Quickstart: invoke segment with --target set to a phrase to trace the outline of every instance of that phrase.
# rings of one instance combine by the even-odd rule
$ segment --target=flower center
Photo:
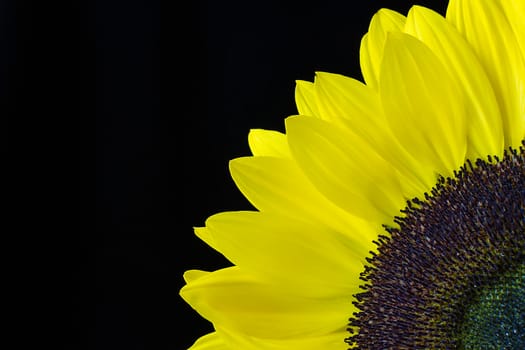
[[[517,269],[505,272],[495,284],[485,287],[471,302],[465,313],[463,323],[460,329],[459,337],[462,349],[525,349],[525,308],[525,264],[521,263]]]
[[[379,236],[377,252],[367,259],[369,264],[361,275],[363,292],[355,295],[355,304],[359,311],[350,319],[349,330],[351,334],[345,341],[353,348],[363,349],[525,349],[524,303],[525,223],[525,149],[521,148],[507,150],[503,158],[489,157],[485,160],[478,159],[474,164],[468,161],[452,178],[440,178],[430,193],[425,193],[424,200],[413,198],[402,212],[403,216],[394,218],[399,227],[386,227],[387,234]]]

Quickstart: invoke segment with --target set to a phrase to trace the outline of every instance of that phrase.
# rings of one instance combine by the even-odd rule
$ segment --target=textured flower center
[[[367,259],[369,264],[361,275],[363,292],[355,295],[358,311],[350,320],[349,327],[351,334],[346,340],[353,348],[365,349],[524,349],[524,308],[525,216],[525,150],[508,150],[502,159],[491,157],[473,164],[469,162],[456,173],[454,178],[440,178],[436,187],[421,200],[415,199],[409,202],[401,217],[396,217],[397,227],[386,227],[389,235],[379,235],[377,252]]]
[[[471,302],[465,313],[463,323],[460,329],[461,348],[468,349],[525,349],[525,308],[525,264],[522,263],[517,269],[504,273],[497,282],[484,288]]]

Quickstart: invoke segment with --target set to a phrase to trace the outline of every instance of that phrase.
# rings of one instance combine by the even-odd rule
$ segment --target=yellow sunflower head
[[[208,218],[205,226],[194,230],[199,237],[230,260],[234,266],[211,272],[192,270],[185,273],[186,286],[180,291],[183,298],[216,328],[195,342],[193,350],[234,349],[521,349],[525,348],[525,158],[523,143],[525,127],[525,0],[450,0],[445,18],[430,9],[414,5],[406,16],[384,8],[375,14],[361,42],[360,63],[365,82],[335,74],[317,72],[314,82],[297,81],[296,100],[299,115],[286,118],[286,133],[264,130],[251,130],[248,139],[253,156],[231,160],[230,168],[233,180],[258,211],[224,212]]]

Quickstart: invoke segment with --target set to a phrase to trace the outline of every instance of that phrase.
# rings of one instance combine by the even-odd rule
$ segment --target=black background
[[[366,32],[371,15],[383,6],[406,14],[412,2],[391,0],[351,2],[327,0],[316,2],[294,1],[197,1],[185,6],[157,1],[98,1],[76,12],[79,21],[72,17],[70,25],[77,29],[71,49],[79,64],[66,64],[70,72],[63,78],[84,93],[84,99],[70,92],[66,95],[79,110],[77,102],[86,106],[78,111],[87,117],[86,128],[96,116],[96,234],[88,239],[96,244],[89,265],[95,272],[95,290],[86,297],[84,275],[71,272],[69,276],[71,309],[69,337],[65,339],[67,349],[186,349],[200,336],[212,330],[211,325],[183,302],[177,293],[183,285],[182,272],[188,269],[214,270],[230,264],[194,236],[192,227],[202,225],[207,217],[220,211],[252,208],[235,187],[228,173],[228,160],[249,154],[247,134],[251,127],[284,131],[284,118],[295,113],[294,88],[296,79],[312,80],[316,70],[340,73],[360,79],[358,53],[361,36]],[[418,1],[444,14],[447,1]],[[93,323],[86,327],[84,310]]]

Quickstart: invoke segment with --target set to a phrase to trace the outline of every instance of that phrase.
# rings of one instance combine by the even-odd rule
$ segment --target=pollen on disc
[[[459,349],[463,348],[492,349],[515,349],[502,344],[509,344],[510,335],[516,330],[513,340],[523,349],[524,326],[523,321],[523,264],[525,257],[525,156],[523,147],[507,150],[502,158],[490,157],[467,163],[451,178],[440,178],[436,186],[422,199],[413,199],[395,220],[397,227],[386,227],[387,234],[380,235],[376,243],[378,247],[368,260],[368,264],[361,275],[363,292],[355,295],[357,311],[350,319],[349,326],[350,336],[345,340],[355,349]],[[485,327],[494,329],[480,337],[476,335]],[[501,337],[500,331],[510,334],[508,338]],[[511,312],[517,312],[517,317],[511,317]],[[507,274],[509,279],[500,282]]]

